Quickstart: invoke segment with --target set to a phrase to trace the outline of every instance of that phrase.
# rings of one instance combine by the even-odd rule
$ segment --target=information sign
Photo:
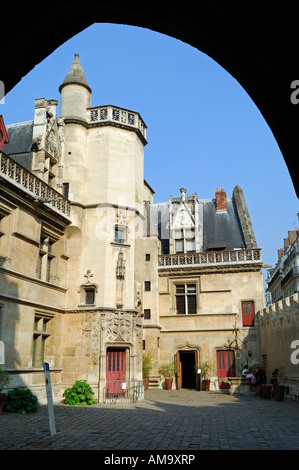
[[[56,429],[55,425],[54,412],[53,401],[51,384],[49,363],[45,363],[43,364],[44,368],[45,382],[46,388],[46,392],[48,408],[49,419],[50,429],[50,433],[52,437],[56,434]]]

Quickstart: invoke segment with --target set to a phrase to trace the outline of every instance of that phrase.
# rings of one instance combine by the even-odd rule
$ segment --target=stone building
[[[182,187],[180,196],[172,197],[165,203],[152,204],[150,210],[153,225],[161,242],[161,253],[156,260],[156,265],[152,277],[152,293],[145,291],[143,301],[145,314],[143,327],[146,350],[155,358],[156,367],[151,382],[159,380],[159,364],[174,360],[177,373],[176,387],[196,387],[196,365],[209,361],[213,369],[210,373],[214,389],[228,387],[218,379],[238,373],[241,363],[259,361],[259,340],[255,314],[264,304],[261,270],[262,265],[260,250],[257,246],[243,192],[240,187],[236,185],[231,198],[227,198],[224,190],[218,188],[213,199],[199,199],[197,195],[186,195],[186,190]]]
[[[258,326],[254,321],[256,311],[264,307],[260,250],[257,246],[242,189],[236,186],[230,199],[224,191],[216,190],[215,199],[199,199],[196,194],[188,197],[185,190],[165,203],[154,203],[152,187],[144,180],[143,160],[146,142],[146,126],[139,113],[110,105],[91,108],[91,91],[77,54],[59,90],[61,94],[60,115],[56,112],[58,101],[37,98],[32,121],[6,126],[7,138],[1,153],[0,239],[1,283],[0,308],[0,340],[5,344],[5,365],[13,378],[12,386],[29,386],[42,402],[45,398],[43,361],[50,365],[54,401],[61,400],[63,391],[79,379],[88,380],[100,401],[104,400],[109,386],[116,380],[130,384],[142,380],[142,354],[149,351],[153,360],[151,384],[160,387],[164,384],[159,372],[160,365],[166,361],[175,361],[177,372],[176,387],[194,387],[195,368],[201,361],[208,360],[213,364],[214,387],[218,389],[217,379],[236,372],[239,362],[246,362],[250,351],[253,360],[259,358]]]
[[[299,230],[290,230],[287,237],[284,240],[284,247],[278,250],[278,259],[276,265],[268,271],[266,297],[268,305],[257,314],[257,321],[259,325],[260,347],[261,355],[269,380],[272,373],[276,368],[281,369],[282,373],[280,378],[283,384],[288,387],[290,396],[297,399],[299,398],[299,373],[298,369],[299,357]]]
[[[299,230],[290,230],[287,237],[284,240],[284,247],[278,250],[278,260],[274,268],[268,270],[266,297],[268,306],[269,305],[282,299],[293,295],[299,292]]]

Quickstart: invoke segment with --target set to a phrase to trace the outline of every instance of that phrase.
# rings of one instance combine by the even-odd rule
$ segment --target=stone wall
[[[259,326],[260,344],[261,354],[264,360],[268,382],[270,381],[271,375],[274,369],[283,367],[283,383],[288,387],[289,393],[292,398],[298,399],[299,395],[299,293],[284,299],[261,310],[257,314]]]

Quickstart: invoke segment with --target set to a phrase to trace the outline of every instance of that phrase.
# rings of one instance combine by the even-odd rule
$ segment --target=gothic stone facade
[[[61,87],[61,109],[59,118],[56,112],[58,102],[54,100],[36,99],[33,121],[6,126],[8,141],[3,146],[1,155],[0,240],[1,273],[0,320],[0,338],[5,346],[5,365],[13,379],[10,387],[29,386],[41,401],[45,400],[43,361],[50,364],[54,401],[61,400],[63,391],[77,380],[87,380],[101,402],[104,398],[108,381],[142,380],[142,354],[150,352],[153,363],[151,386],[163,387],[163,379],[158,372],[164,361],[175,361],[178,373],[176,387],[193,386],[194,366],[204,360],[212,361],[214,379],[235,371],[238,360],[246,361],[249,349],[255,358],[259,358],[258,328],[254,320],[254,313],[263,307],[262,265],[242,190],[237,185],[231,198],[227,198],[224,191],[217,190],[215,199],[198,199],[197,195],[187,196],[185,190],[181,190],[181,195],[159,205],[153,202],[153,190],[144,180],[143,164],[146,141],[146,126],[139,113],[114,106],[91,107],[91,90],[86,79],[77,54]]]

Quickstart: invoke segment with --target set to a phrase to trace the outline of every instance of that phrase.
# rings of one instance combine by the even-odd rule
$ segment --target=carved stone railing
[[[203,266],[218,266],[244,264],[261,263],[261,250],[257,248],[255,249],[251,249],[228,251],[206,252],[197,253],[179,254],[159,255],[158,260],[158,268],[175,268]]]
[[[111,122],[111,123],[120,125],[121,126],[127,126],[135,130],[139,130],[144,139],[146,139],[146,126],[139,113],[121,108],[110,105],[105,106],[89,108],[88,112],[89,114],[89,122],[103,124]]]
[[[70,216],[70,201],[39,178],[23,167],[11,158],[5,154],[0,152],[0,176],[7,181],[13,183],[15,187],[21,189],[34,198],[38,202],[50,204],[54,210],[68,217]]]

